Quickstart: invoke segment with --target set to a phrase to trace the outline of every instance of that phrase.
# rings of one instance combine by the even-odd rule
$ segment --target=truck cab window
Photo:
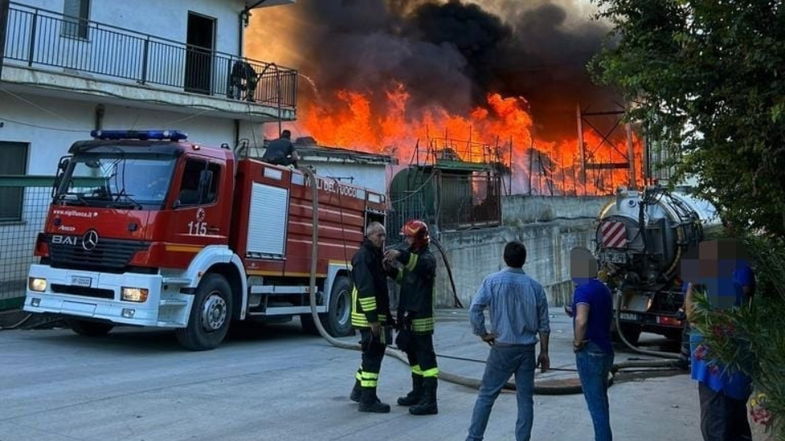
[[[205,203],[210,203],[215,201],[217,197],[219,188],[220,178],[221,164],[211,163],[208,166],[208,170],[212,172],[212,179],[207,193],[207,197]]]
[[[220,179],[221,164],[209,163],[199,160],[193,160],[189,159],[186,163],[180,188],[179,199],[179,206],[186,206],[206,204],[214,202],[217,196]],[[199,184],[205,177],[205,171],[211,172],[211,176],[210,181],[203,184]],[[206,185],[206,188],[200,187],[200,185]]]
[[[206,167],[206,161],[191,160],[189,159],[186,163],[181,183],[178,201],[180,206],[195,205],[200,204],[199,185],[199,180],[201,173]]]

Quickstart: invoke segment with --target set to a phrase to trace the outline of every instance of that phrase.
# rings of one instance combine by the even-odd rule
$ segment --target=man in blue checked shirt
[[[470,309],[470,318],[474,333],[491,346],[478,396],[474,408],[467,441],[482,440],[493,404],[498,395],[510,376],[515,375],[518,415],[515,432],[517,441],[530,441],[533,420],[534,369],[539,365],[544,373],[549,367],[548,343],[550,329],[546,294],[540,284],[523,272],[522,268],[526,259],[526,248],[520,241],[508,242],[504,249],[504,258],[507,268],[486,277],[472,301]],[[486,329],[484,313],[485,308],[490,310],[491,332]],[[535,347],[539,335],[540,353],[535,362]]]

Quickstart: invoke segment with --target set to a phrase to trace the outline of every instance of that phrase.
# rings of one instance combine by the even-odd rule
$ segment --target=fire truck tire
[[[113,324],[109,323],[75,319],[67,319],[66,322],[75,333],[82,336],[93,337],[100,337],[108,334],[114,326]]]
[[[197,351],[213,349],[223,341],[228,331],[232,315],[232,296],[231,287],[223,276],[213,273],[205,276],[200,283],[196,291],[187,327],[177,329],[175,333],[179,343],[187,349]]]
[[[323,324],[326,330],[334,337],[342,337],[352,335],[353,331],[351,323],[351,295],[350,291],[351,285],[348,277],[344,276],[337,276],[332,286],[329,306],[327,314],[323,318]]]

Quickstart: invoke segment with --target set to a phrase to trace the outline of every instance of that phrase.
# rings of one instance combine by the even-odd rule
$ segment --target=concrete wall
[[[501,227],[453,232],[441,234],[440,241],[447,255],[455,281],[458,297],[465,307],[469,306],[472,297],[486,276],[505,267],[503,260],[503,248],[507,241],[521,240],[527,248],[527,261],[523,269],[543,285],[551,305],[560,305],[571,298],[572,287],[569,276],[569,251],[575,246],[584,246],[593,249],[595,226],[594,218],[601,208],[611,198],[577,198],[512,196],[503,200],[503,216],[505,225]],[[437,305],[446,307],[453,306],[453,296],[446,270],[438,251],[434,248],[434,252],[441,261],[437,278]]]
[[[0,140],[30,143],[27,174],[53,175],[59,157],[66,154],[73,141],[90,139],[90,131],[95,128],[95,103],[29,95],[12,96],[3,94],[0,104]],[[217,147],[224,143],[234,146],[234,126],[232,120],[139,108],[113,105],[105,105],[103,129],[177,129],[187,131],[190,140]],[[241,137],[252,138],[251,125],[241,124]]]
[[[189,11],[215,19],[215,50],[231,54],[238,54],[239,14],[245,5],[243,0],[137,0],[124,2],[115,0],[92,0],[90,4],[89,19],[95,21],[162,38],[185,43],[187,31],[187,15]],[[21,0],[21,4],[36,7],[58,13],[64,13],[64,0]]]

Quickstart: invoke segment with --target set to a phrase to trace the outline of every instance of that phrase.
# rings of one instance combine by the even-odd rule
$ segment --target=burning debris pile
[[[321,144],[394,154],[403,163],[410,163],[416,146],[430,145],[435,138],[458,140],[464,145],[496,152],[498,161],[512,166],[512,193],[549,194],[604,194],[630,182],[629,169],[622,168],[630,150],[635,150],[636,181],[640,182],[641,141],[632,135],[630,146],[623,130],[612,130],[618,123],[618,115],[599,116],[577,128],[576,104],[594,111],[618,108],[613,93],[593,86],[584,65],[599,48],[608,30],[590,18],[592,13],[581,0],[299,0],[295,5],[260,14],[252,20],[247,46],[249,56],[276,60],[298,68],[303,76],[297,122],[290,125],[295,134],[313,137]],[[465,161],[474,161],[482,152],[459,152]],[[584,154],[580,146],[578,132],[583,134]]]

